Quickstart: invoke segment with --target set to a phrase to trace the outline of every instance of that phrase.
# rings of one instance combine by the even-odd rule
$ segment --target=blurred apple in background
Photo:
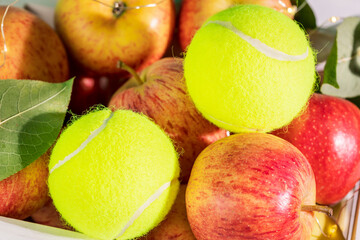
[[[3,51],[0,55],[0,79],[29,79],[40,80],[48,82],[62,82],[68,80],[69,74],[68,58],[64,47],[59,37],[51,27],[38,17],[23,9],[15,7],[10,7],[4,21],[4,31],[6,47],[5,59]],[[0,16],[4,16],[6,6],[0,6]],[[0,41],[0,45],[2,52],[4,49],[4,40],[1,36]]]
[[[349,101],[344,99],[315,93],[309,101],[307,108],[302,115],[292,121],[288,126],[283,129],[275,130],[274,134],[288,141],[294,145],[306,156],[312,167],[315,175],[317,189],[316,200],[319,204],[335,204],[345,197],[348,192],[352,189],[360,178],[360,111],[358,107]]]
[[[111,97],[114,92],[119,86],[112,88],[112,86],[117,80],[105,76],[101,77],[81,75],[77,75],[74,81],[73,89],[69,106],[69,110],[73,113],[79,115],[83,114],[87,111],[92,107],[100,104],[105,105],[108,103]]]
[[[98,1],[92,0],[59,0],[55,10],[55,23],[56,29],[63,40],[71,56],[84,68],[88,71],[100,76],[107,75],[118,75],[124,73],[121,69],[117,68],[117,62],[121,61],[139,71],[162,57],[171,40],[175,22],[175,10],[173,0],[156,1],[150,0],[126,0],[122,1],[102,0]]]
[[[192,232],[187,218],[185,201],[185,197],[186,185],[182,184],[179,191],[177,198],[171,210],[162,223],[151,231],[145,236],[138,240],[196,240]]]
[[[48,187],[47,186],[48,173],[49,151],[48,151],[39,158],[25,168],[13,175],[1,181],[0,182],[0,215],[3,216],[20,219],[24,219],[28,217],[39,209],[42,208],[49,199]]]
[[[315,205],[315,197],[316,189],[314,175],[310,165],[303,154],[290,143],[271,134],[257,133],[249,133],[245,134],[236,134],[220,140],[207,147],[197,158],[193,167],[186,192],[186,204],[189,223],[197,240],[210,239],[214,240],[253,239],[310,239],[311,232],[315,222],[312,210],[323,207]]]
[[[228,135],[226,130],[220,129],[202,117],[202,116],[196,109],[194,104],[188,95],[183,74],[183,59],[179,58],[163,58],[142,71],[138,80],[132,79],[116,92],[111,99],[108,106],[114,109],[129,109],[143,113],[154,120],[159,126],[163,128],[173,141],[180,154],[181,179],[185,182],[188,180],[194,162],[199,153],[208,145]],[[126,87],[131,87],[125,90]]]
[[[283,13],[293,19],[295,13],[295,9],[291,4],[290,0],[195,0],[183,0],[180,12],[179,21],[179,39],[181,47],[185,52],[187,47],[190,43],[195,33],[210,16],[225,9],[238,4],[256,4],[261,5],[272,8],[278,11]]]
[[[80,115],[89,110],[92,106],[101,104],[103,105],[107,105],[115,91],[124,83],[126,79],[124,78],[105,76],[98,76],[87,73],[78,69],[73,65],[71,68],[71,75],[76,76],[74,80],[73,89],[69,106],[69,110],[73,113]]]

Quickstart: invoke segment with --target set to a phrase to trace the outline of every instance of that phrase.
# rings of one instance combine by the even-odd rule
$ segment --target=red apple
[[[57,4],[55,12],[55,25],[57,30],[69,51],[70,55],[84,68],[98,75],[111,75],[121,73],[121,69],[117,68],[117,63],[119,60],[134,68],[139,71],[162,57],[171,39],[175,22],[175,12],[173,0],[156,1],[150,0],[125,0],[121,1],[105,0],[98,1],[92,0],[60,0]]]
[[[334,204],[338,202],[354,187],[356,182],[360,179],[360,110],[354,104],[347,100],[335,97],[315,93],[310,99],[306,110],[297,118],[292,121],[289,126],[272,133],[290,142],[294,145],[306,156],[312,167],[315,174],[317,188],[316,201],[321,204]]]
[[[271,134],[260,133],[235,134],[222,139],[207,147],[197,158],[193,167],[186,192],[186,204],[189,223],[197,240],[206,239],[210,240],[257,239],[292,239],[305,240],[310,239],[314,219],[313,212],[309,211],[312,207],[316,208],[315,201],[315,181],[313,172],[310,165],[302,153],[288,142]]]
[[[293,19],[296,10],[292,6],[290,0],[196,0],[198,1],[190,0],[183,0],[180,12],[179,19],[179,36],[181,48],[185,51],[187,47],[190,43],[195,33],[202,25],[207,19],[216,13],[226,9],[237,4],[257,4],[272,8],[278,11],[283,13]]]
[[[185,82],[183,75],[183,60],[180,58],[163,58],[150,66],[142,72],[139,80],[144,82],[137,84],[134,78],[125,84],[133,84],[132,87],[126,90],[120,89],[114,94],[109,103],[109,107],[116,109],[130,109],[137,112],[141,112],[153,119],[159,126],[163,128],[172,139],[181,154],[180,158],[181,176],[184,181],[188,180],[193,163],[198,155],[205,147],[219,139],[225,137],[228,132],[215,126],[202,117],[195,107],[187,92]]]
[[[186,185],[182,184],[179,191],[177,198],[174,203],[171,210],[164,221],[158,226],[151,231],[145,236],[138,240],[196,240],[192,232],[187,218],[185,201],[185,197]]]
[[[49,199],[49,194],[47,185],[48,171],[49,152],[47,152],[25,168],[13,175],[1,181],[0,182],[0,215],[3,216],[20,219],[24,219],[28,217],[39,209],[44,206]]]
[[[4,64],[0,69],[0,79],[28,79],[41,80],[49,82],[62,82],[68,80],[69,74],[68,58],[64,47],[60,39],[56,33],[51,27],[38,17],[23,9],[15,7],[10,7],[4,21],[4,32],[7,51],[4,59],[2,52],[0,55],[0,64]],[[0,16],[3,16],[7,6],[0,6]],[[3,50],[4,42],[1,36],[0,44],[1,50]]]

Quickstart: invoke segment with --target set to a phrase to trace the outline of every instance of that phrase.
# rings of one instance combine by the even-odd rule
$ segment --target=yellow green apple
[[[98,1],[90,0],[59,0],[55,10],[55,27],[61,37],[67,48],[71,57],[83,68],[87,71],[99,75],[120,75],[125,72],[117,67],[117,62],[121,61],[132,67],[139,71],[162,57],[171,40],[175,22],[175,8],[172,0],[157,1],[149,0],[125,0],[121,1],[105,0]]]

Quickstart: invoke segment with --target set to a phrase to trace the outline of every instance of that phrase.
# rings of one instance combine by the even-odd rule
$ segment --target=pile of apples
[[[317,207],[305,210],[312,216],[312,210],[329,210],[322,206],[333,205],[342,200],[360,178],[360,109],[345,99],[314,93],[303,113],[288,126],[270,133],[255,133],[233,134],[210,123],[198,112],[187,93],[183,72],[183,61],[182,56],[196,31],[208,17],[235,4],[259,4],[273,8],[293,19],[295,11],[289,0],[183,0],[178,15],[173,0],[156,1],[152,0],[126,1],[91,0],[59,0],[55,14],[55,30],[39,18],[25,10],[11,7],[4,21],[7,50],[4,64],[0,69],[0,79],[31,79],[57,83],[76,76],[69,109],[79,114],[96,104],[103,104],[113,109],[128,109],[148,115],[171,137],[180,155],[181,177],[182,185],[176,202],[166,219],[142,239],[242,239],[235,233],[241,229],[249,239],[263,239],[257,235],[259,230],[280,232],[289,239],[308,239],[312,228],[317,226],[314,220],[301,213],[301,206],[308,196],[316,196]],[[243,186],[223,185],[229,182],[248,182],[248,190],[257,179],[265,179],[268,174],[289,174],[289,169],[276,169],[276,165],[267,165],[247,173],[233,170],[237,156],[218,152],[218,157],[213,160],[211,174],[207,174],[203,168],[197,166],[199,172],[192,172],[195,161],[203,161],[204,156],[199,154],[223,139],[251,138],[255,135],[265,135],[272,141],[283,141],[296,147],[304,155],[311,166],[311,174],[306,170],[287,175],[289,182],[297,182],[299,177],[306,179],[313,173],[316,181],[316,189],[311,187],[302,191],[295,191],[297,185],[279,189],[276,183],[264,184],[256,188],[266,192],[273,187],[271,196],[250,191],[246,192],[248,202],[239,204],[239,191],[245,191]],[[51,202],[46,184],[48,173],[47,164],[51,149],[43,156],[21,171],[0,182],[0,215],[13,218],[30,220],[41,224],[70,229],[62,220]],[[245,213],[249,219],[260,212],[249,211],[261,197],[275,199],[284,211],[282,215],[269,215],[268,223],[261,222],[249,224],[237,220],[235,215]],[[256,152],[257,148],[243,150],[251,159],[253,151],[259,158],[268,156],[272,143]],[[213,206],[195,209],[208,195],[213,196]],[[230,206],[236,206],[236,213],[227,216],[233,220],[220,218],[222,210],[229,211]],[[271,156],[281,161],[287,151],[279,149]],[[298,200],[298,205],[288,206],[290,199],[284,199],[285,195]],[[296,233],[283,231],[287,225],[296,226]],[[227,231],[214,231],[227,221]],[[196,198],[186,190],[188,181],[192,191],[198,194]],[[5,7],[0,7],[0,16],[4,15]],[[268,226],[269,221],[273,223],[278,229]],[[274,208],[270,206],[262,206],[264,210]],[[205,229],[215,229],[209,232],[205,233]]]

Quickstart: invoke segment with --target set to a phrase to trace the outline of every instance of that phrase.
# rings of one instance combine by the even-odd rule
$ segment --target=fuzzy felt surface
[[[53,168],[57,163],[73,152],[97,129],[108,119],[106,126],[74,156],[52,172],[48,181],[50,193],[56,207],[66,221],[77,230],[98,239],[114,239],[141,205],[164,184],[173,180],[172,184],[152,203],[118,239],[130,239],[144,235],[150,230],[161,222],[170,209],[176,197],[179,186],[177,179],[179,175],[179,168],[178,157],[171,141],[158,126],[146,117],[128,110],[115,111],[110,119],[111,111],[106,109],[85,115],[77,120],[64,131],[55,146],[50,159],[49,169]]]
[[[215,21],[231,22],[234,27],[244,34],[276,50],[289,55],[302,55],[308,51],[308,55],[304,60],[288,61],[277,60],[266,55],[227,28],[218,24],[204,24],[195,35],[185,56],[184,73],[189,94],[200,112],[209,120],[218,126],[234,132],[251,131],[255,130],[265,132],[284,126],[300,113],[312,93],[316,77],[314,56],[304,31],[292,20],[280,13],[272,9],[256,5],[239,5],[217,13],[208,20],[208,22]]]

